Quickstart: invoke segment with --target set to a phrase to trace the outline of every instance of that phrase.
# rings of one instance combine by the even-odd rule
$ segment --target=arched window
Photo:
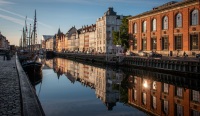
[[[134,23],[134,33],[137,33],[137,23]]]
[[[180,13],[178,13],[175,18],[177,19],[175,19],[176,25],[175,26],[176,28],[181,27],[182,27],[182,14]]]
[[[168,29],[168,18],[169,17],[165,16],[162,21],[162,26],[164,30],[167,29]]]
[[[156,31],[156,20],[155,17],[152,21],[152,31]]]
[[[199,16],[198,15],[198,10],[197,9],[193,10],[190,14],[190,21],[191,25],[198,25]]]
[[[145,20],[142,24],[142,32],[146,32],[146,22]]]

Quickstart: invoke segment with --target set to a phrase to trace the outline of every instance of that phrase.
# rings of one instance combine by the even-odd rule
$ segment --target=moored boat
[[[42,69],[42,63],[40,62],[30,61],[28,61],[24,63],[23,62],[22,66],[25,72],[27,72],[28,74],[31,73],[29,74],[34,73],[40,73]]]

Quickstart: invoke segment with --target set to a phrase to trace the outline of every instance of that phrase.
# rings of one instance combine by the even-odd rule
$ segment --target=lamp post
[[[162,36],[160,39],[160,52],[161,54],[162,46]]]

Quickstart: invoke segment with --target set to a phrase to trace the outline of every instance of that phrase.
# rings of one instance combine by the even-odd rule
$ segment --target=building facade
[[[54,38],[53,40],[54,36],[52,35],[43,35],[43,39],[41,43],[42,45],[42,49],[45,49],[49,51],[53,51],[53,42]]]
[[[114,52],[115,45],[113,43],[112,31],[119,31],[119,28],[121,24],[121,19],[122,21],[123,16],[117,15],[117,13],[113,11],[113,9],[114,8],[110,7],[109,6],[108,11],[105,12],[103,16],[97,19],[96,24],[96,48],[97,52],[104,53],[110,52]]]
[[[57,34],[55,35],[56,39],[56,51],[60,52],[64,51],[65,47],[65,34],[64,34],[59,30],[61,29],[59,29]]]
[[[95,50],[96,44],[95,46],[96,36],[95,38],[96,34],[95,36],[96,29],[96,25],[94,24],[93,26],[93,24],[89,26],[87,25],[88,26],[83,26],[80,30],[79,28],[80,35],[79,33],[79,38],[80,42],[79,47],[80,48],[79,51],[85,52],[89,51],[87,52],[93,52],[97,51]]]
[[[75,27],[74,25],[73,27],[69,29],[70,30],[66,33],[66,37],[65,38],[67,42],[67,49],[65,50],[72,51],[78,50],[79,44],[78,32],[76,28]]]
[[[199,18],[200,14],[200,1],[198,0],[185,0],[181,2],[170,2],[160,6],[156,7],[155,7],[151,10],[135,16],[128,18],[129,22],[129,25],[130,51],[137,52],[141,50],[144,51],[153,51],[160,52],[160,53],[168,55],[181,54],[185,51],[188,55],[194,55],[195,53],[199,53],[200,45],[200,22]]]
[[[9,45],[10,43],[9,42],[6,38],[6,37],[1,34],[1,31],[0,33],[0,48],[9,49]]]

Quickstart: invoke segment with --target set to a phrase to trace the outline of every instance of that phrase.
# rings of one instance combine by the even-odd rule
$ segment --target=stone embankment
[[[55,55],[61,57],[75,60],[86,61],[96,63],[103,63],[111,65],[115,65],[123,67],[137,66],[140,67],[149,68],[153,69],[160,70],[175,72],[180,72],[189,73],[200,74],[200,60],[196,58],[192,57],[171,57],[165,56],[157,58],[153,57],[148,57],[130,56],[123,56],[123,60],[120,62],[119,63],[118,57],[114,56],[110,57],[112,55],[100,54],[85,54],[67,53],[55,53]]]

